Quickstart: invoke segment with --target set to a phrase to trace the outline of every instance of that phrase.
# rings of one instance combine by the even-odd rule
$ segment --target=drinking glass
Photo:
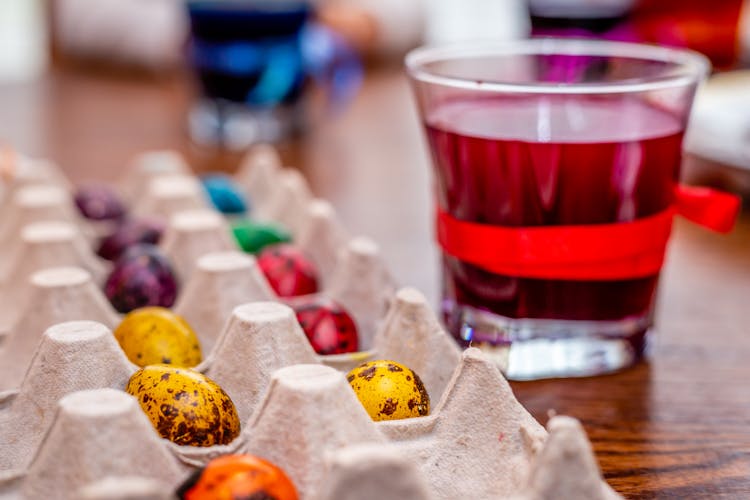
[[[309,118],[308,93],[311,79],[325,90],[328,103],[335,106],[347,101],[356,91],[361,79],[361,66],[355,53],[340,36],[313,22],[313,3],[309,0],[186,0],[191,30],[189,58],[202,92],[188,119],[191,137],[200,144],[220,145],[232,149],[241,149],[257,142],[277,142],[303,131]]]
[[[642,358],[653,315],[659,272],[667,243],[680,168],[683,135],[696,88],[710,68],[706,58],[695,52],[628,43],[569,39],[534,39],[500,44],[479,43],[415,49],[405,59],[433,160],[438,239],[442,250],[442,309],[447,326],[461,343],[479,347],[492,355],[512,380],[604,374],[632,364]]]

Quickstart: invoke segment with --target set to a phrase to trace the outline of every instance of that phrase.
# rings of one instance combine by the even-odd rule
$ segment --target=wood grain
[[[750,498],[750,401],[747,396],[748,357],[750,353],[750,339],[748,335],[746,299],[750,290],[750,220],[745,216],[734,233],[726,237],[717,236],[685,223],[679,224],[671,246],[668,263],[661,289],[657,320],[658,328],[650,362],[616,375],[593,379],[539,382],[514,385],[520,400],[539,417],[548,408],[582,418],[606,476],[612,486],[630,498]]]
[[[677,224],[662,285],[658,310],[658,329],[649,363],[606,377],[513,384],[518,398],[543,423],[551,409],[583,420],[605,475],[614,488],[630,498],[750,498],[750,320],[750,218],[745,215],[734,233],[723,238],[684,223]],[[429,163],[407,86],[398,68],[372,70],[359,97],[344,114],[316,123],[306,140],[281,145],[285,161],[304,170],[316,192],[332,201],[348,226],[354,233],[370,235],[382,244],[383,254],[401,283],[421,287],[436,304],[438,293],[437,253],[431,235]],[[240,156],[197,147],[185,137],[185,118],[192,94],[184,76],[164,78],[122,78],[57,70],[34,84],[0,86],[0,138],[28,153],[56,159],[76,181],[92,178],[113,179],[121,175],[132,155],[145,149],[175,148],[184,153],[198,171],[234,169]]]

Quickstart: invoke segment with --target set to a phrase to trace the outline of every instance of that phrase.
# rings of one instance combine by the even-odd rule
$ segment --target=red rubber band
[[[438,241],[444,252],[458,259],[497,274],[519,277],[568,280],[616,280],[641,278],[655,275],[661,269],[672,225],[673,216],[677,213],[707,228],[721,232],[728,232],[732,227],[739,211],[740,201],[738,197],[706,188],[691,188],[680,186],[676,193],[674,206],[660,213],[630,222],[588,225],[518,227],[495,226],[459,220],[439,209],[437,215],[437,231]]]

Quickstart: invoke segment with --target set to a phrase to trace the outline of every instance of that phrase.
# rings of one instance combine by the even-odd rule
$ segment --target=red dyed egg
[[[289,300],[288,304],[294,309],[298,320],[314,350],[320,355],[339,354],[358,351],[358,334],[356,324],[350,315],[341,305],[326,297],[319,295],[306,296]]]
[[[189,479],[179,489],[177,493],[180,500],[235,500],[254,499],[297,500],[298,496],[294,485],[282,469],[267,461],[251,455],[226,455],[213,460],[201,471]]]
[[[290,244],[280,244],[265,248],[257,257],[258,264],[271,286],[279,297],[285,298],[316,293],[318,289],[318,273],[316,267],[304,254],[299,248]]]

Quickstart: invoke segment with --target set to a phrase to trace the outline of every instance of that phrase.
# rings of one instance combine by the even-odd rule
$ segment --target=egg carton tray
[[[291,308],[277,301],[252,256],[237,251],[224,218],[208,206],[200,185],[175,153],[142,154],[119,187],[135,212],[165,217],[169,222],[160,246],[171,260],[183,285],[174,309],[194,327],[207,355],[197,369],[216,381],[234,401],[242,424],[241,435],[228,445],[199,448],[177,445],[160,438],[134,398],[122,391],[136,367],[128,361],[110,331],[121,320],[99,289],[108,265],[92,254],[90,242],[106,229],[79,219],[71,202],[71,185],[51,163],[24,159],[0,202],[0,318],[4,333],[0,345],[0,421],[0,499],[71,498],[171,498],[176,485],[213,458],[228,453],[254,453],[283,467],[305,499],[620,498],[602,479],[588,439],[577,420],[559,415],[550,419],[546,430],[519,404],[498,368],[477,349],[461,351],[444,329],[420,292],[409,287],[396,290],[372,240],[348,237],[327,202],[313,198],[301,174],[282,167],[274,150],[265,146],[251,152],[234,178],[252,198],[254,217],[284,224],[322,272],[323,293],[345,305],[359,326],[362,352],[320,357],[312,350]],[[430,416],[396,421],[372,422],[341,372],[373,358],[397,360],[419,373],[434,404]]]
[[[233,239],[226,219],[211,207],[199,180],[192,174],[182,158],[174,152],[154,152],[141,154],[118,187],[136,215],[160,218],[166,221],[166,230],[160,242],[161,250],[169,259],[182,286],[174,310],[188,321],[198,333],[204,353],[211,351],[225,320],[237,304],[255,300],[272,300],[277,298],[257,267],[254,257],[242,253]],[[319,269],[324,294],[342,304],[357,321],[363,352],[326,356],[326,362],[342,369],[350,368],[372,357],[372,341],[377,324],[384,315],[395,286],[380,257],[378,246],[368,238],[348,236],[328,201],[313,198],[305,180],[297,170],[282,167],[275,150],[265,147],[256,150],[245,160],[235,179],[253,202],[252,216],[259,221],[272,221],[288,228],[295,242]],[[0,202],[0,332],[0,349],[5,342],[21,342],[16,330],[29,330],[25,321],[38,321],[35,310],[25,311],[35,281],[32,277],[36,271],[53,267],[70,266],[82,268],[90,274],[95,285],[101,285],[112,265],[95,255],[91,243],[108,230],[106,223],[94,223],[82,219],[73,205],[70,183],[49,163],[26,160]],[[25,339],[25,347],[16,346],[3,350],[12,354],[7,364],[0,355],[0,391],[17,385],[33,353],[34,339]],[[90,317],[112,327],[120,321],[110,308]],[[90,319],[77,314],[51,318],[53,323],[70,319]]]

